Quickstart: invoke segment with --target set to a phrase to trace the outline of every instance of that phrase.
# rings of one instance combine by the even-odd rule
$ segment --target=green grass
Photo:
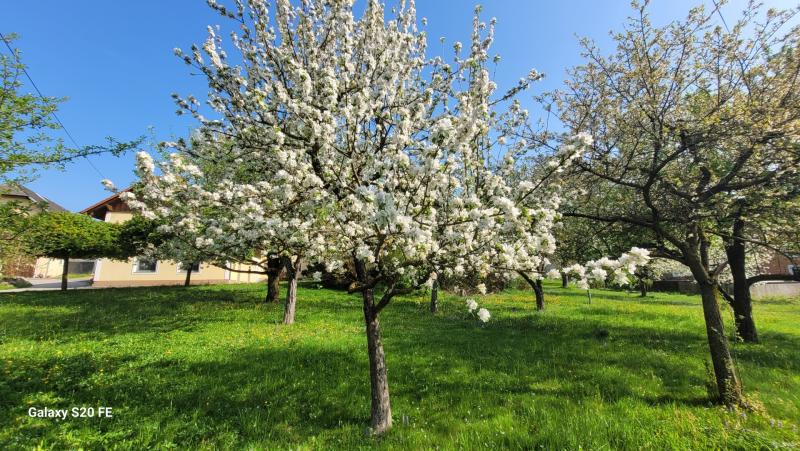
[[[69,273],[68,275],[68,279],[73,279],[88,278],[93,277],[93,273],[89,272],[90,273],[74,273],[76,274]]]
[[[0,283],[0,290],[5,290],[17,288],[12,285],[7,283]]]
[[[491,310],[494,317],[486,328],[465,315],[462,298],[444,296],[440,314],[430,315],[424,295],[396,299],[382,314],[395,426],[388,435],[377,440],[364,434],[369,421],[369,387],[365,337],[359,297],[305,286],[300,292],[296,325],[283,327],[281,305],[262,305],[264,286],[243,285],[206,287],[120,289],[0,294],[0,449],[60,448],[183,449],[359,449],[496,448],[589,449],[776,449],[800,447],[800,301],[777,300],[756,302],[755,314],[763,344],[733,347],[747,395],[764,409],[754,412],[731,412],[708,402],[707,346],[698,298],[660,293],[644,300],[624,292],[595,290],[592,304],[577,290],[546,286],[547,311],[534,312],[531,292],[511,291],[477,300]],[[111,406],[115,417],[55,420],[29,418],[28,407]]]

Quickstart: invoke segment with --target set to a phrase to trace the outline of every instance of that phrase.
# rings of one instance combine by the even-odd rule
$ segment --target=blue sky
[[[23,52],[23,60],[37,85],[45,95],[67,97],[57,114],[80,145],[101,144],[108,135],[124,141],[145,134],[150,143],[186,135],[194,124],[192,118],[176,116],[170,93],[203,95],[207,90],[202,77],[196,76],[172,52],[175,47],[187,48],[205,40],[207,25],[220,23],[221,18],[212,12],[202,0],[73,1],[67,2],[52,0],[5,2],[0,17],[0,30],[4,34],[15,32],[21,36],[14,44]],[[631,11],[628,0],[485,0],[482,18],[498,18],[494,51],[503,58],[495,75],[500,88],[508,87],[534,67],[547,76],[531,93],[557,88],[565,77],[565,68],[580,62],[576,35],[593,38],[605,49],[610,49],[608,31],[619,28]],[[46,171],[28,186],[70,210],[79,210],[110,194],[98,182],[105,176],[122,188],[133,181],[133,154],[121,158],[107,156],[93,157],[92,162],[98,171],[85,161],[72,162],[64,171]],[[459,0],[417,0],[418,16],[428,18],[429,53],[441,52],[438,37],[447,37],[445,52],[450,55],[452,41],[469,41],[474,2]],[[701,0],[653,0],[652,15],[656,24],[682,17]],[[742,8],[745,0],[734,0],[724,13],[732,19]],[[792,0],[767,0],[768,6],[787,8],[797,4]],[[55,131],[56,136],[64,137],[63,132]]]

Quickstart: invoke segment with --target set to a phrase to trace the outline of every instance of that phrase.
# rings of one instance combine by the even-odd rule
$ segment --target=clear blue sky
[[[5,1],[0,18],[0,30],[4,34],[15,32],[21,36],[16,43],[35,82],[45,95],[68,97],[57,114],[80,145],[99,144],[109,135],[125,141],[146,134],[150,143],[185,135],[194,124],[192,118],[176,116],[171,92],[201,96],[207,91],[202,77],[190,75],[190,69],[172,54],[175,47],[187,48],[205,40],[207,25],[220,23],[221,18],[212,12],[203,0],[63,1],[51,0],[23,1]],[[576,35],[592,37],[605,49],[609,49],[608,30],[618,29],[631,11],[628,0],[485,0],[484,19],[498,18],[494,51],[503,57],[495,76],[500,88],[508,87],[533,68],[545,73],[547,78],[533,89],[533,93],[558,87],[564,78],[566,68],[580,62]],[[84,160],[69,165],[65,171],[46,171],[29,187],[69,209],[79,210],[110,194],[98,183],[102,177]],[[459,0],[417,0],[418,16],[427,18],[431,53],[442,51],[438,37],[447,37],[445,52],[450,55],[452,41],[469,41],[474,2]],[[126,157],[93,157],[92,162],[103,175],[122,187],[133,181],[133,154]],[[689,8],[702,0],[653,0],[653,19],[657,24],[684,17]],[[742,9],[745,0],[735,0],[724,10],[732,18]],[[792,0],[767,0],[768,6],[787,8],[797,4]]]

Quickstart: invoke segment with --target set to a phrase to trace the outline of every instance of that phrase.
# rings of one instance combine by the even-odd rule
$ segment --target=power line
[[[12,56],[12,57],[16,59],[25,75],[37,93],[43,101],[47,102],[48,100],[42,93],[28,72],[24,64],[19,59],[13,48],[10,46],[9,42],[4,35],[0,32],[0,38],[8,49]],[[50,113],[61,128],[77,149],[81,147],[74,138],[54,111]],[[83,156],[90,165],[102,178],[106,178],[103,174],[91,161],[87,156]]]

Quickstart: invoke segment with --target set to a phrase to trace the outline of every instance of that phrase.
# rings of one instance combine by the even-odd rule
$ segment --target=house
[[[769,260],[762,268],[762,272],[766,274],[791,275],[800,274],[800,255],[791,255],[791,259],[782,253],[772,252]]]
[[[185,283],[186,271],[177,262],[156,260],[143,257],[137,257],[125,261],[113,260],[104,258],[97,260],[94,267],[93,286],[103,287],[176,285]],[[201,262],[192,267],[191,284],[240,283],[259,282],[265,279],[264,275],[231,271],[206,263]],[[80,211],[96,219],[112,223],[123,223],[132,217],[133,213],[125,202],[120,197],[120,192],[98,202]],[[246,265],[235,264],[230,267],[235,270],[245,271],[256,268],[251,268]]]
[[[60,277],[63,265],[60,260],[45,258],[35,258],[24,254],[23,249],[8,247],[0,258],[0,271],[4,276],[23,277]],[[0,184],[0,204],[15,203],[24,209],[25,214],[34,214],[45,211],[54,212],[62,212],[67,210],[51,200],[22,185],[14,183]],[[76,261],[74,265],[86,264],[86,262]]]
[[[758,261],[755,269],[751,269],[754,275],[789,276],[795,276],[795,281],[788,277],[783,280],[764,280],[756,282],[750,287],[751,296],[755,299],[774,297],[795,297],[800,296],[800,284],[797,280],[800,276],[800,255],[787,255],[774,251],[770,251]],[[699,288],[687,268],[676,264],[674,270],[666,272],[660,280],[654,281],[652,289],[656,291],[677,292],[689,294],[699,294]],[[722,283],[723,288],[731,292],[733,288],[732,282]]]
[[[67,211],[66,209],[47,198],[37,193],[22,185],[12,183],[0,185],[0,202],[4,203],[9,202],[17,202],[28,205],[34,205],[39,207],[43,210],[55,212],[62,211]]]

